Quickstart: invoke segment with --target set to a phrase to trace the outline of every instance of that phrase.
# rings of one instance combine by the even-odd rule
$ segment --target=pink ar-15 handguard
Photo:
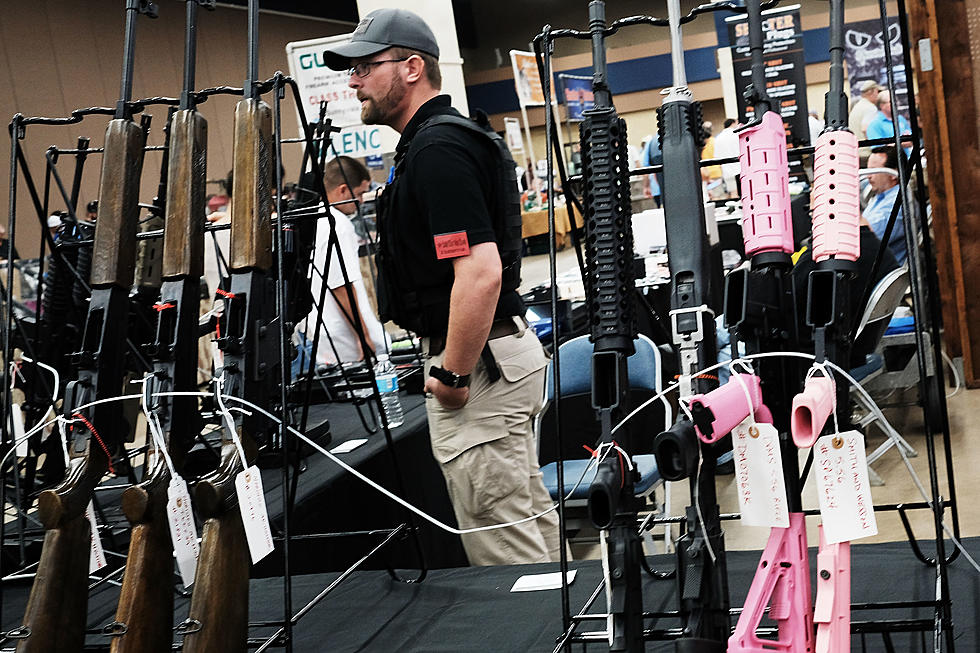
[[[788,185],[788,165],[785,130],[781,116],[773,111],[767,111],[759,123],[741,130],[739,136],[743,222],[742,227],[746,257],[752,257],[755,253],[772,251],[790,254],[794,251],[790,199]]]
[[[858,172],[859,168],[858,138],[848,130],[836,130],[823,133],[817,139],[814,158],[814,187],[811,195],[813,260],[818,263],[830,257],[856,261],[860,253],[859,232],[860,212]]]
[[[725,436],[736,426],[753,413],[757,422],[772,423],[771,411],[762,403],[761,381],[757,375],[739,373],[732,374],[728,383],[708,393],[693,395],[689,402],[697,435],[705,443],[713,443]],[[751,401],[751,406],[747,400],[746,393]]]
[[[789,528],[772,528],[769,539],[763,553],[734,632],[728,643],[728,653],[813,653],[815,645],[813,611],[810,600],[811,587],[804,514],[791,512]],[[778,623],[778,639],[760,639],[756,633],[768,605],[770,609],[768,618]]]

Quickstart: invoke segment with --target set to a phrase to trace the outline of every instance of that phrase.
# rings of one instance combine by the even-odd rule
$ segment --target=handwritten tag
[[[28,441],[25,437],[25,426],[23,413],[21,407],[18,403],[11,403],[11,410],[12,430],[14,439],[17,443],[15,449],[15,456],[20,457],[25,457],[29,454],[28,445]]]
[[[258,562],[275,549],[269,523],[261,478],[258,468],[253,465],[239,473],[236,478],[236,486],[239,505],[253,565]]]
[[[194,582],[199,551],[199,543],[186,481],[177,475],[171,479],[168,489],[167,516],[176,560],[179,572],[185,587],[190,587]]]
[[[99,534],[93,503],[90,501],[86,509],[85,515],[90,525],[90,550],[89,573],[91,573],[105,567],[107,563],[104,551]]]
[[[774,425],[763,423],[753,423],[747,418],[732,430],[732,436],[736,483],[742,523],[747,525],[785,528],[789,526],[788,508],[778,435]]]
[[[878,531],[873,507],[863,435],[856,431],[849,431],[836,435],[821,436],[814,445],[815,456],[814,467],[816,474],[820,510],[823,521],[823,528],[827,543],[832,544],[876,535]]]

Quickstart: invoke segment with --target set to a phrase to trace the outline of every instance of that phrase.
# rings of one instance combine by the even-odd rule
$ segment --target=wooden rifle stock
[[[127,118],[110,121],[106,135],[91,278],[93,293],[85,328],[82,352],[73,356],[79,367],[79,379],[69,384],[65,397],[66,417],[73,419],[76,407],[96,399],[119,395],[122,383],[129,287],[133,279],[138,194],[145,142],[145,130]],[[108,467],[108,456],[91,440],[94,434],[88,425],[75,424],[69,452],[70,458],[66,479],[55,489],[42,492],[38,501],[40,518],[48,532],[23,624],[31,634],[17,644],[19,653],[81,650],[86,623],[89,527],[84,512],[96,486]],[[86,410],[104,445],[110,449],[123,439],[120,405],[110,403]]]
[[[268,274],[272,261],[270,224],[272,205],[273,171],[272,116],[270,107],[246,90],[246,97],[237,104],[235,113],[234,176],[231,206],[230,266],[232,273],[231,293],[226,297],[219,344],[225,355],[223,392],[263,405],[269,397],[264,389],[273,375],[272,370],[264,361],[263,344],[271,330],[264,327],[273,302]],[[200,481],[195,488],[195,505],[200,515],[206,518],[196,581],[182,649],[187,653],[244,652],[247,648],[249,553],[236,496],[235,477],[243,469],[236,447],[226,429],[222,444],[221,462],[217,470]],[[256,452],[251,419],[244,420],[239,432],[248,460],[254,460]]]
[[[205,205],[207,125],[204,117],[192,109],[177,111],[172,117],[163,252],[162,286],[156,340],[153,347],[154,373],[148,384],[150,393],[172,391],[193,391],[196,383],[196,352],[200,278],[203,272],[203,228]],[[123,496],[123,509],[133,525],[127,567],[116,615],[117,631],[111,647],[113,653],[137,653],[171,651],[173,615],[173,553],[166,513],[170,472],[154,442],[150,454],[155,460],[144,483],[127,489]],[[148,397],[150,407],[158,416],[171,457],[179,461],[197,429],[195,399],[187,397]]]

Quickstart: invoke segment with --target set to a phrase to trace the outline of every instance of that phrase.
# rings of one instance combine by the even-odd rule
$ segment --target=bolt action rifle
[[[276,343],[275,289],[272,274],[272,230],[270,225],[273,196],[273,170],[272,111],[259,97],[258,83],[258,0],[248,0],[249,31],[248,76],[244,86],[244,97],[236,106],[234,128],[234,173],[231,213],[230,255],[231,291],[224,293],[225,309],[219,321],[218,346],[224,357],[217,391],[268,407],[278,375],[279,353]],[[202,479],[195,488],[195,508],[205,520],[195,584],[183,644],[186,653],[245,651],[247,640],[249,551],[236,493],[236,476],[244,469],[230,424],[223,432],[219,469]],[[256,443],[269,430],[260,415],[236,417],[234,426],[249,464],[256,458]]]
[[[766,89],[761,0],[747,0],[748,37],[751,60],[751,82],[744,94],[753,111],[752,120],[739,130],[744,246],[751,265],[731,272],[726,279],[725,321],[732,334],[732,352],[735,357],[740,340],[748,353],[794,351],[798,348],[797,305],[791,273],[794,247],[788,182],[789,174],[785,129],[781,115],[774,110]],[[814,640],[809,563],[800,489],[797,449],[790,439],[787,419],[800,376],[795,360],[766,358],[757,362],[761,384],[772,408],[779,440],[789,519],[788,527],[773,527],[727,650],[733,653],[759,652],[773,648],[794,653],[812,653]],[[777,640],[762,640],[755,635],[768,606],[768,617],[778,624]]]
[[[666,91],[666,98],[658,111],[659,135],[663,157],[664,185],[663,192],[671,283],[671,328],[679,360],[680,398],[684,400],[695,394],[707,394],[717,383],[695,372],[714,364],[717,358],[713,311],[708,305],[713,283],[700,168],[702,109],[686,86],[680,18],[679,0],[667,1],[671,33],[674,86]],[[678,595],[684,636],[674,641],[677,653],[723,653],[730,630],[727,574],[723,533],[720,524],[714,481],[715,446],[699,441],[692,420],[681,417],[671,428],[655,437],[654,451],[661,474],[668,481],[691,477],[691,502],[686,511],[687,531],[676,542]]]
[[[609,651],[643,651],[643,626],[640,570],[642,550],[636,524],[637,507],[633,489],[637,474],[629,458],[631,440],[626,433],[614,443],[611,431],[627,412],[628,386],[627,357],[633,353],[637,329],[633,305],[634,279],[632,268],[633,246],[628,171],[626,122],[617,115],[607,81],[605,50],[605,2],[595,0],[589,3],[589,24],[592,43],[594,108],[585,112],[580,134],[585,183],[587,280],[592,344],[592,404],[600,424],[598,473],[589,488],[587,506],[590,519],[599,530],[606,582]]]
[[[139,191],[148,119],[144,114],[141,126],[132,121],[131,100],[136,21],[138,13],[155,17],[156,5],[146,0],[126,0],[124,59],[120,98],[106,132],[91,276],[92,294],[85,324],[81,351],[73,356],[79,375],[66,389],[64,417],[74,422],[71,434],[68,469],[65,480],[57,488],[43,492],[39,498],[39,517],[46,529],[41,558],[27,608],[17,648],[20,653],[81,651],[85,637],[90,528],[85,513],[95,487],[110,466],[110,454],[123,440],[124,422],[118,402],[83,408],[86,403],[119,395],[122,389],[130,290],[134,275]]]
[[[194,92],[196,41],[196,20],[198,5],[213,10],[215,0],[186,0],[185,70],[179,110],[171,116],[165,188],[162,283],[159,301],[154,306],[158,314],[155,340],[149,348],[154,370],[145,379],[144,395],[152,416],[158,422],[162,443],[148,436],[147,473],[142,483],[130,487],[122,494],[123,511],[133,525],[126,568],[113,628],[112,653],[145,653],[169,651],[172,647],[174,595],[173,580],[173,547],[167,519],[168,488],[173,478],[164,453],[157,448],[163,443],[179,470],[180,460],[201,427],[195,397],[154,395],[169,392],[191,392],[196,390],[198,321],[203,262],[207,139],[207,121],[196,110]]]

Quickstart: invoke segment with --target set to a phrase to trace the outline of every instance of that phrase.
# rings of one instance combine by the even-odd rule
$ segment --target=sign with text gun
[[[331,43],[349,40],[350,34],[340,35],[286,44],[290,75],[296,80],[303,103],[300,108],[310,124],[318,122],[321,102],[327,102],[327,116],[341,131],[332,135],[332,141],[337,154],[356,157],[393,152],[398,141],[398,133],[388,127],[380,125],[363,125],[360,116],[360,104],[355,91],[348,86],[349,77],[347,71],[334,71],[327,67],[323,59],[323,52]]]

